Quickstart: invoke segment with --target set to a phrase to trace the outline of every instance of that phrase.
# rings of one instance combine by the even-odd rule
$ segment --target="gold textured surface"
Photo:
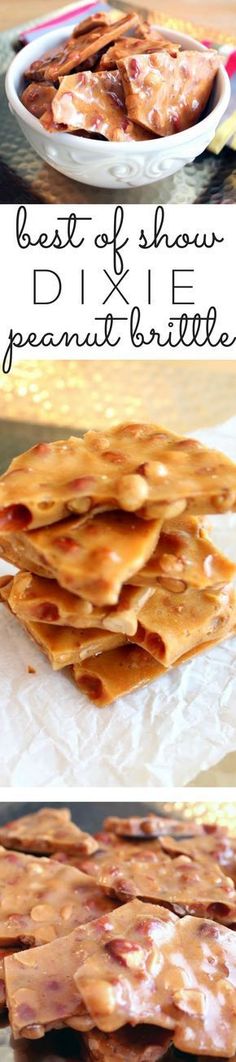
[[[2,417],[7,419],[78,428],[100,427],[107,423],[111,425],[122,420],[151,420],[168,425],[170,429],[185,432],[221,422],[235,414],[236,361],[213,362],[179,361],[156,362],[152,361],[95,361],[83,362],[67,361],[49,362],[37,361],[20,362],[9,375],[0,377],[0,400]]]
[[[199,823],[205,822],[208,823],[215,823],[222,826],[226,826],[232,836],[236,834],[236,801],[228,802],[222,802],[214,801],[206,802],[203,798],[203,802],[185,802],[165,803],[159,807],[167,814],[182,818],[190,822],[193,820]]]

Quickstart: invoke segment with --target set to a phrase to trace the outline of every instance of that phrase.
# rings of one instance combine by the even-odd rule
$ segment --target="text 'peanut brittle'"
[[[54,853],[59,849],[69,854],[79,853],[89,855],[98,849],[98,844],[93,836],[82,830],[71,821],[71,814],[68,808],[41,808],[40,810],[7,823],[0,827],[0,844],[7,848],[15,849],[25,852],[40,853],[45,855]]]
[[[95,507],[116,508],[137,512],[146,519],[156,518],[171,519],[186,511],[192,514],[231,511],[236,509],[236,465],[227,458],[193,440],[179,437],[154,425],[125,424],[103,433],[89,431],[83,439],[72,438],[66,441],[40,444],[14,460],[0,480],[0,530],[10,533],[18,530],[38,528],[60,520],[72,511],[82,514]]]

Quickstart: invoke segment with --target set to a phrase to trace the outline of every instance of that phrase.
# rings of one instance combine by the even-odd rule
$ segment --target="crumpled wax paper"
[[[236,750],[236,638],[207,651],[140,690],[121,698],[109,709],[97,709],[74,686],[66,672],[53,672],[47,660],[21,629],[16,619],[0,605],[1,685],[1,726],[0,755],[1,785],[30,786],[53,785],[106,786],[110,785],[179,786],[190,783],[199,772],[219,762],[226,753]],[[236,454],[236,417],[223,425],[193,433],[202,441],[225,452],[233,459]],[[211,533],[217,544],[236,561],[236,515],[210,517]],[[0,574],[13,569],[0,560]],[[26,672],[29,665],[35,668],[36,674]]]

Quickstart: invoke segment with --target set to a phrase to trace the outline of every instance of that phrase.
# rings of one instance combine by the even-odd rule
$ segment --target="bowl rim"
[[[40,124],[39,119],[33,116],[22,103],[15,86],[15,76],[21,64],[22,55],[26,56],[30,58],[35,51],[35,46],[39,47],[39,57],[47,49],[70,36],[77,22],[66,27],[58,27],[47,33],[42,34],[35,40],[30,42],[14,56],[9,65],[5,80],[5,89],[9,105],[18,118],[34,132],[40,133],[42,138],[60,145],[68,144],[68,135],[74,147],[77,146],[80,152],[106,151],[118,153],[122,151],[129,154],[140,149],[148,153],[165,144],[171,148],[175,145],[180,148],[193,133],[200,137],[206,130],[211,121],[213,114],[217,125],[229,102],[231,91],[229,77],[223,65],[218,69],[217,76],[221,81],[220,97],[215,105],[205,117],[186,130],[164,137],[155,138],[145,141],[105,141],[81,137],[77,134],[62,132],[49,132]],[[156,29],[168,40],[186,45],[194,45],[194,50],[203,51],[208,51],[206,46],[191,36],[156,24]]]

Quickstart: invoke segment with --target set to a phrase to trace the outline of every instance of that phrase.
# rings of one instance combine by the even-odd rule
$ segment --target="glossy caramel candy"
[[[236,593],[229,588],[218,591],[212,589],[201,591],[189,588],[182,593],[177,594],[162,588],[159,584],[154,594],[139,613],[138,627],[133,639],[165,667],[171,667],[180,657],[201,645],[227,636],[236,624]]]
[[[205,52],[193,51],[180,52],[174,57],[165,51],[121,59],[118,64],[124,87],[127,112],[131,120],[138,122],[156,135],[163,137],[175,134],[189,128],[198,121],[207,104],[220,63],[220,58],[217,52],[206,50]]]
[[[162,677],[166,672],[166,664],[164,667],[149,650],[148,652],[137,645],[131,645],[131,639],[129,643],[110,652],[102,653],[99,657],[87,659],[74,665],[73,672],[76,683],[85,694],[101,708],[109,705],[120,696],[137,689],[156,679]],[[175,660],[175,666],[179,666],[196,655],[215,646],[229,636],[234,634],[236,627],[235,605],[234,604],[229,618],[228,614],[215,636],[206,641],[200,642]]]
[[[75,867],[43,857],[39,859],[33,856],[0,848],[0,880],[1,898],[0,921],[0,945],[6,947],[15,945],[26,947],[42,944],[71,933],[74,928],[81,923],[86,923],[111,910],[114,906],[99,885],[95,886],[94,878],[88,876]]]
[[[40,810],[7,823],[0,827],[0,844],[6,848],[15,849],[23,852],[47,855],[55,853],[59,849],[70,855],[81,853],[85,855],[89,855],[98,849],[98,844],[93,836],[77,827],[75,823],[71,822],[71,814],[68,808],[57,807],[59,808],[41,808]]]
[[[226,457],[205,447],[195,440],[179,437],[153,424],[123,424],[105,432],[89,431],[83,439],[74,438],[47,444],[40,444],[15,459],[0,480],[0,530],[11,536],[13,532],[41,527],[62,519],[72,511],[82,515],[99,506],[108,509],[116,507],[131,512],[137,512],[146,519],[157,518],[164,520],[175,518],[186,511],[192,514],[232,511],[236,509],[236,465]]]
[[[76,684],[83,693],[99,707],[104,707],[110,705],[120,696],[136,689],[162,675],[164,670],[160,664],[148,653],[136,646],[127,645],[122,648],[120,647],[112,651],[104,652],[98,657],[74,665],[73,673]]]
[[[162,527],[157,545],[146,565],[131,579],[135,585],[161,586],[178,594],[184,592],[188,586],[200,590],[210,587],[222,586],[233,578],[236,570],[236,566],[215,546],[201,522],[195,517],[188,516],[165,523]]]
[[[145,38],[140,38],[125,37],[109,48],[101,57],[98,66],[98,70],[109,70],[116,69],[119,60],[128,56],[135,56],[139,54],[154,52],[159,51],[164,49],[172,55],[177,55],[179,48],[178,44],[176,45],[168,41],[157,33],[152,33],[148,32]]]
[[[160,842],[164,851],[174,858],[180,855],[185,855],[194,860],[201,861],[205,864],[206,875],[208,862],[212,860],[218,863],[221,867],[225,874],[230,876],[235,884],[236,878],[236,839],[229,836],[223,829],[217,833],[217,828],[215,832],[195,837],[194,839],[190,837],[183,838],[179,838],[168,836],[161,838]]]
[[[207,870],[204,862],[181,855],[171,860],[166,853],[161,854],[161,849],[149,851],[148,846],[141,845],[140,852],[132,853],[124,859],[117,851],[107,853],[96,879],[112,896],[123,901],[137,897],[145,901],[164,903],[178,914],[192,914],[212,918],[226,925],[236,926],[236,894],[233,882],[213,860],[209,862]]]
[[[149,138],[149,134],[141,127],[128,119],[125,107],[123,87],[120,75],[117,70],[108,70],[94,73],[90,71],[82,71],[62,78],[58,89],[52,101],[52,109],[53,119],[57,126],[63,125],[69,131],[79,130],[99,135],[110,141],[141,141]]]
[[[116,837],[130,838],[142,838],[146,840],[150,838],[156,838],[168,835],[176,836],[195,835],[201,834],[202,830],[202,826],[197,824],[191,820],[186,821],[174,819],[164,816],[159,816],[151,812],[144,816],[133,816],[126,818],[115,816],[109,816],[104,820],[103,825],[104,830],[113,833]]]
[[[80,965],[75,977],[76,984],[94,1024],[106,1032],[122,1027],[128,1021],[135,1025],[144,1022],[158,1025],[172,1031],[173,1044],[180,1050],[194,1053],[230,1056],[234,1054],[236,1038],[235,992],[236,976],[236,940],[233,932],[209,920],[186,917],[173,922],[169,911],[164,908],[143,904],[136,907],[137,901],[112,914],[110,921],[117,929],[117,935],[100,941],[92,955]]]
[[[77,68],[84,65],[90,59],[96,56],[104,47],[130,30],[135,28],[138,23],[138,15],[132,12],[120,17],[110,15],[102,25],[97,20],[93,22],[87,20],[74,30],[73,34],[58,47],[38,60],[34,61],[25,73],[25,78],[29,80],[56,82],[59,78]]]
[[[180,1050],[195,1053],[227,1057],[234,1056],[236,1044],[235,989],[236,981],[236,938],[233,932],[209,920],[187,917],[180,919],[164,907],[142,903],[136,900],[86,926],[82,926],[68,937],[21,955],[11,957],[5,961],[6,991],[12,1029],[15,1037],[41,1038],[48,1027],[68,1024],[79,1030],[85,1031],[95,1026],[106,1033],[122,1029],[129,1023],[135,1026],[154,1025],[170,1034],[176,1047]]]
[[[124,644],[127,640],[125,635],[95,628],[81,629],[38,622],[20,620],[21,624],[32,639],[42,650],[49,660],[53,670],[59,670],[87,659],[91,655],[96,655]],[[0,590],[0,596],[6,607],[11,608],[8,599],[10,592],[9,584]]]
[[[143,566],[155,547],[159,536],[160,528],[160,520],[143,521],[136,515],[117,511],[95,515],[82,521],[77,517],[31,532],[19,531],[10,536],[0,535],[0,551],[12,556],[12,549],[20,567],[57,580],[61,586],[96,606],[117,604],[122,586]]]
[[[132,635],[136,633],[139,613],[147,599],[154,593],[153,587],[137,587],[126,585],[122,587],[117,604],[109,607],[95,606],[61,587],[56,580],[43,578],[27,572],[20,572],[8,581],[8,602],[11,609],[22,620],[26,623],[31,621],[75,628],[87,629],[100,626],[111,631]]]

